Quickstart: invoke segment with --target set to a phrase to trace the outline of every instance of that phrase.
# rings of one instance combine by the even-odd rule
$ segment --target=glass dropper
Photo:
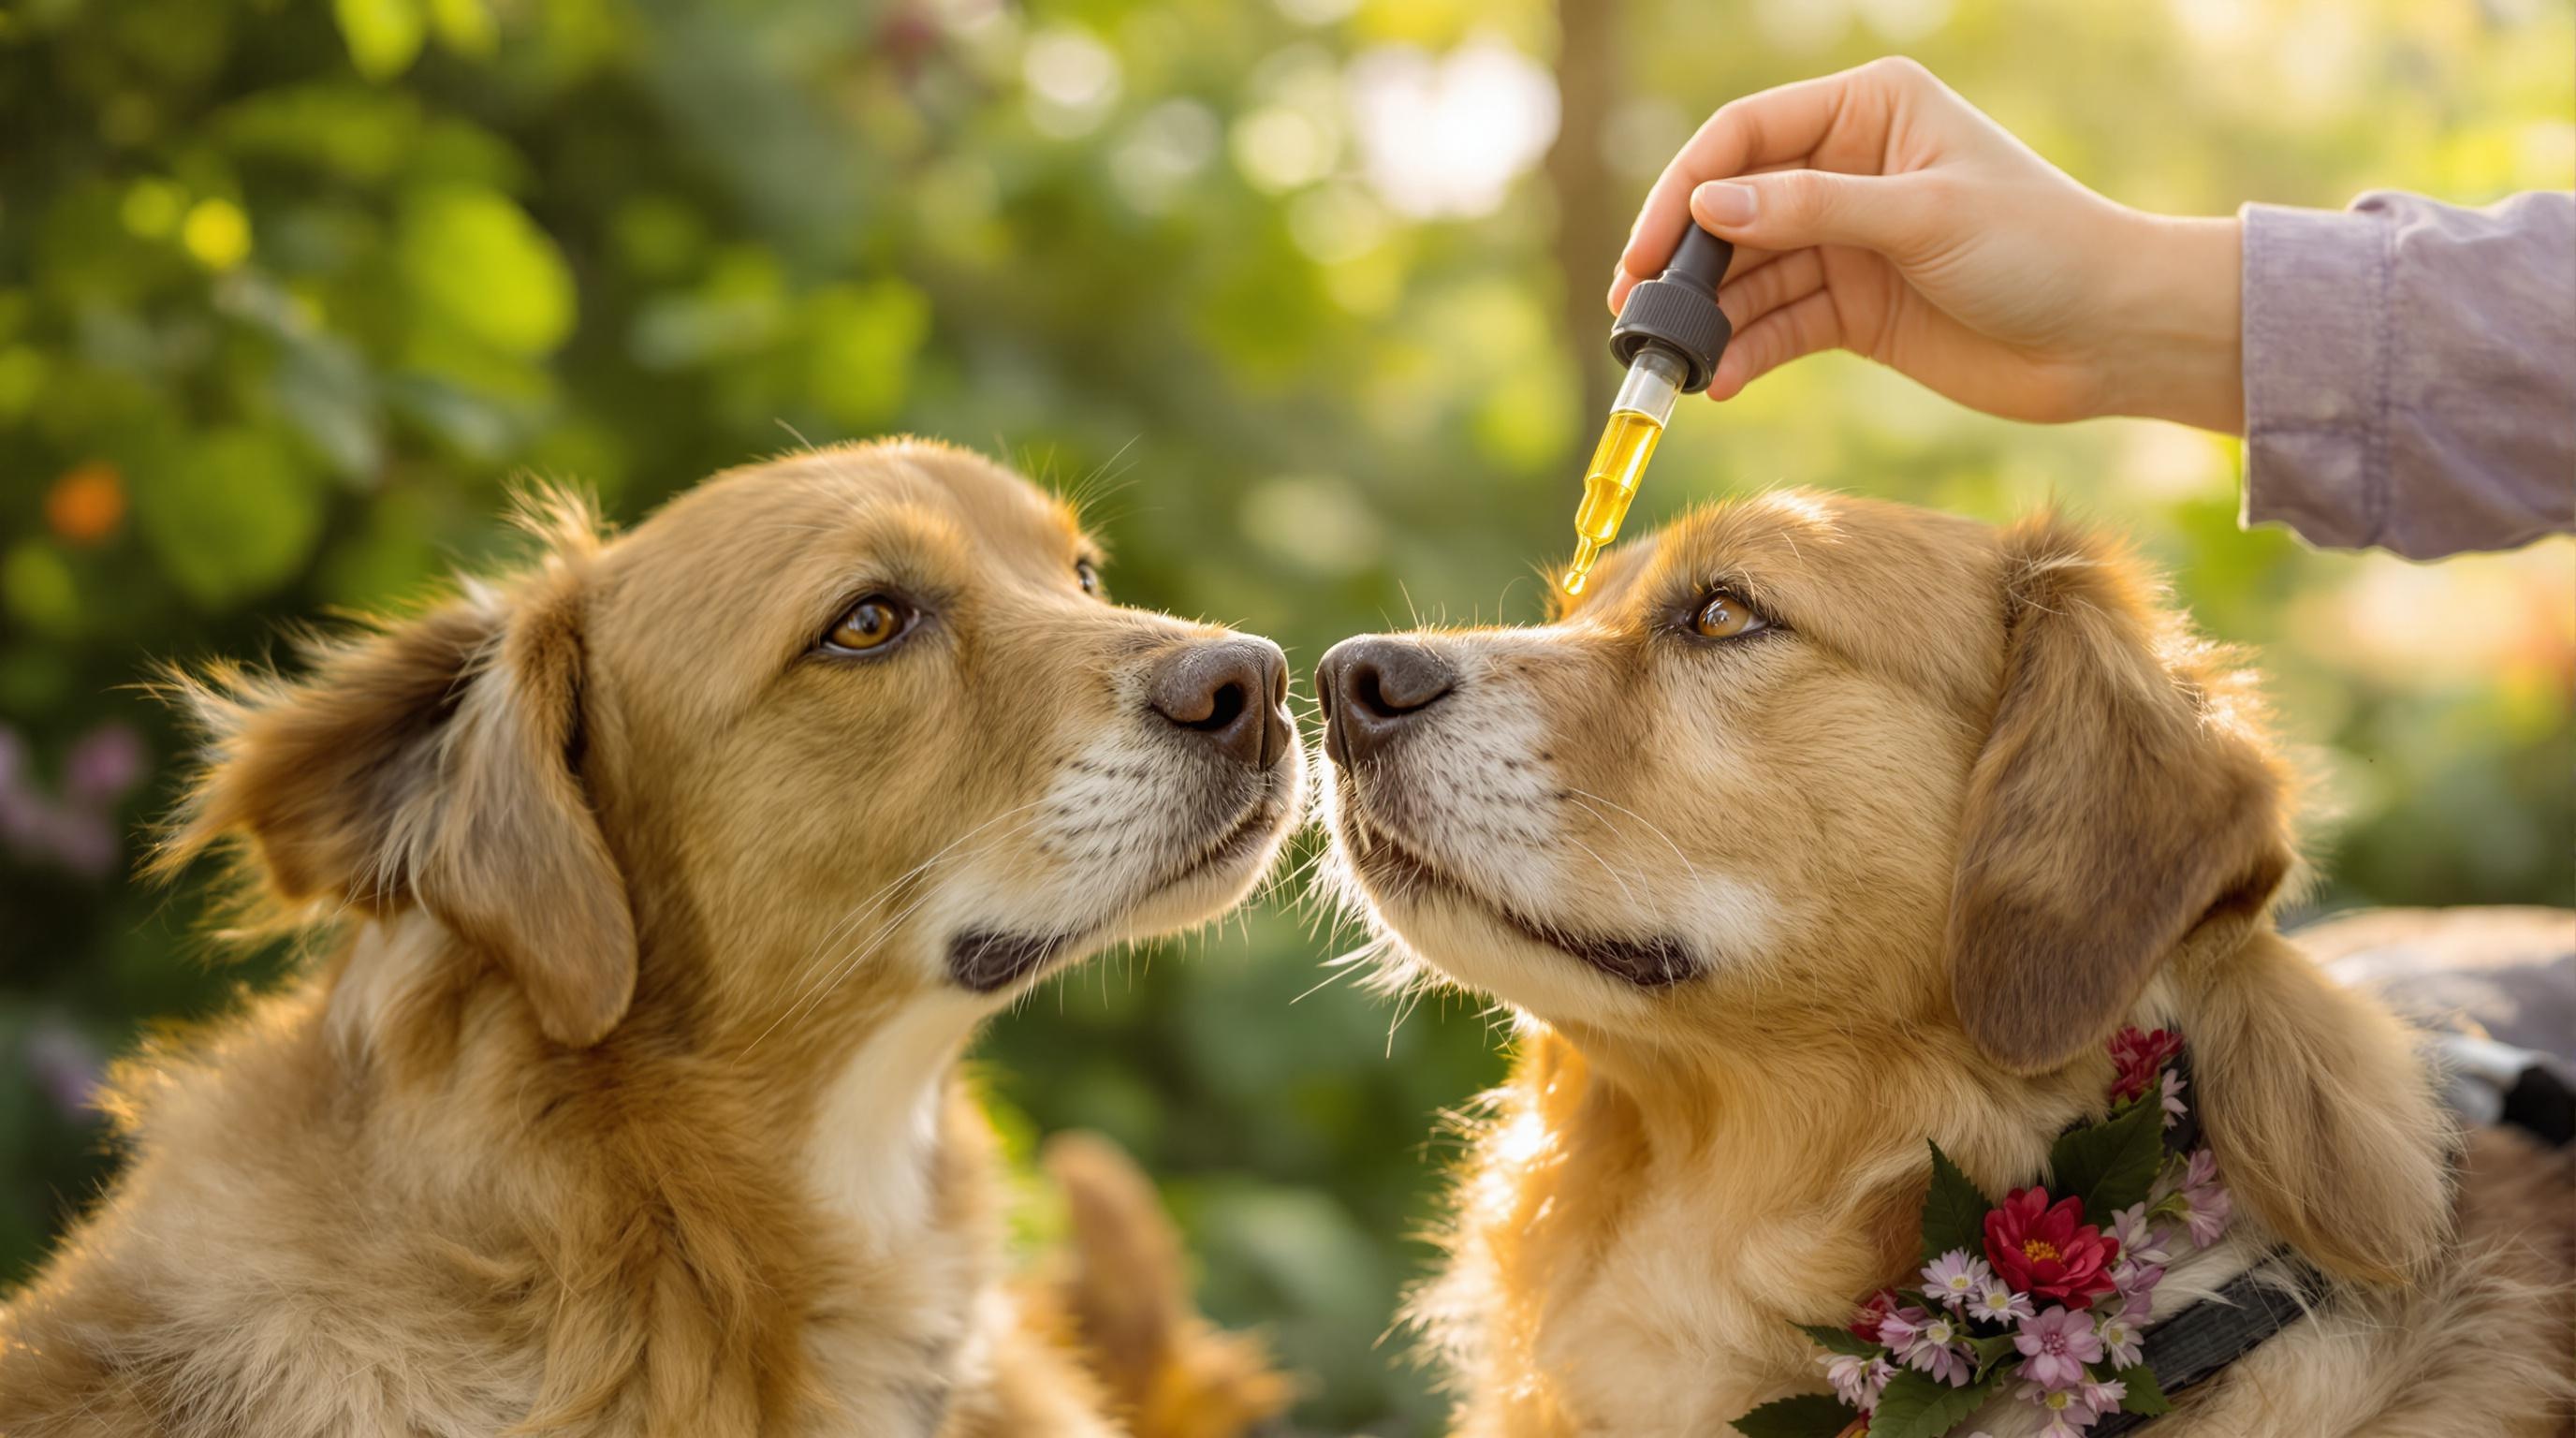
[[[1612,354],[1628,369],[1584,479],[1585,492],[1576,517],[1577,548],[1563,580],[1567,594],[1580,593],[1599,554],[1616,536],[1679,395],[1706,390],[1732,330],[1715,296],[1734,252],[1731,244],[1694,224],[1690,225],[1662,274],[1633,288],[1609,337]]]

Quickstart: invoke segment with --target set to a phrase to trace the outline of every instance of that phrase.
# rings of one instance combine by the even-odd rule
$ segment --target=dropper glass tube
[[[1583,497],[1576,518],[1577,546],[1563,581],[1568,594],[1580,593],[1601,550],[1617,536],[1689,371],[1682,357],[1656,344],[1640,346],[1613,403],[1608,421],[1585,473]]]

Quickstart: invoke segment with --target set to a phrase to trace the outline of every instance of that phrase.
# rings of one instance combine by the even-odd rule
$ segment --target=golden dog
[[[1816,1350],[1790,1324],[1842,1324],[1862,1297],[1910,1275],[1932,1138],[1992,1197],[2039,1175],[2056,1133],[2105,1105],[2108,1035],[2128,1022],[2177,1026],[2192,1042],[2201,1120],[2241,1216],[2225,1240],[2178,1263],[2153,1298],[2158,1321],[2289,1243],[2333,1279],[2312,1312],[2179,1401],[2156,1436],[2544,1433],[2569,1342],[2548,1278],[2504,1248],[2455,1242],[2444,1123],[2403,1028],[2373,1002],[2328,983],[2266,917],[2294,863],[2289,797],[2248,678],[2165,609],[2139,566],[2094,538],[2044,518],[2006,531],[1883,503],[1788,492],[1704,511],[1609,559],[1584,599],[1545,626],[1366,637],[1337,646],[1318,670],[1334,773],[1326,800],[1348,892],[1377,925],[1402,982],[1417,967],[1498,997],[1521,1018],[1515,1074],[1471,1132],[1442,1273],[1411,1309],[1457,1392],[1456,1426],[1468,1435],[1713,1434],[1764,1400],[1821,1387]],[[2039,1410],[2003,1398],[1956,1429],[2016,1438],[2040,1427]]]
[[[231,837],[273,907],[315,935],[311,974],[192,1043],[156,1048],[121,1067],[113,1101],[133,1163],[51,1264],[0,1318],[0,1433],[48,1435],[830,1435],[1107,1434],[1096,1384],[1044,1336],[1085,1316],[1019,1314],[1005,1285],[989,1136],[954,1067],[983,1018],[1086,950],[1210,918],[1242,897],[1298,815],[1302,766],[1284,710],[1285,662],[1269,642],[1108,604],[1071,510],[986,461],[929,443],[903,442],[813,453],[716,478],[608,542],[575,506],[552,505],[540,565],[321,651],[301,680],[233,672],[177,684],[212,734],[207,768],[161,861],[166,870]],[[1277,1384],[1226,1339],[1158,1318],[1148,1288],[1125,1294],[1125,1356],[1159,1367],[1105,1385],[1214,1434],[1277,1403]],[[1075,1153],[1077,1216],[1119,1244],[1119,1178]]]

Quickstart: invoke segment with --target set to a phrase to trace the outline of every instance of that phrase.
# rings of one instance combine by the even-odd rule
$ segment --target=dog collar
[[[2329,1281],[2322,1272],[2285,1247],[2275,1249],[2269,1260],[2230,1282],[2211,1297],[2184,1308],[2149,1332],[2142,1346],[2143,1359],[2167,1399],[2203,1383],[2306,1314],[2329,1293]],[[2154,1415],[2121,1410],[2101,1417],[2086,1438],[2118,1438],[2154,1423]]]
[[[2189,1058],[2179,1033],[2126,1028],[2108,1043],[2117,1070],[2107,1114],[2061,1132],[2050,1153],[2047,1184],[2034,1183],[1993,1204],[1935,1144],[1928,1144],[1932,1173],[1923,1210],[1920,1281],[1874,1295],[1845,1327],[1805,1326],[1835,1396],[1805,1395],[1763,1405],[1733,1425],[1749,1438],[1942,1438],[1991,1401],[2016,1397],[2046,1415],[2042,1438],[2129,1434],[2170,1410],[2170,1397],[2197,1386],[2307,1312],[2326,1292],[2326,1278],[2286,1248],[2275,1249],[2219,1292],[2147,1327],[2156,1287],[2171,1262],[2218,1243],[2229,1228],[2233,1207],[2196,1119]]]

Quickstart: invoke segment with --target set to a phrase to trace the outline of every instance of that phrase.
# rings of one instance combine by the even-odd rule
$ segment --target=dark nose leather
[[[1376,755],[1409,723],[1453,690],[1456,674],[1440,657],[1419,643],[1399,638],[1365,636],[1345,640],[1328,651],[1317,668],[1317,685],[1326,720],[1326,749],[1336,761],[1347,766]]]
[[[1233,635],[1224,639],[1190,643],[1167,652],[1157,661],[1149,678],[1148,699],[1153,709],[1178,728],[1203,737],[1217,751],[1242,764],[1266,770],[1284,755],[1292,736],[1286,712],[1287,666],[1282,650],[1265,639]]]

